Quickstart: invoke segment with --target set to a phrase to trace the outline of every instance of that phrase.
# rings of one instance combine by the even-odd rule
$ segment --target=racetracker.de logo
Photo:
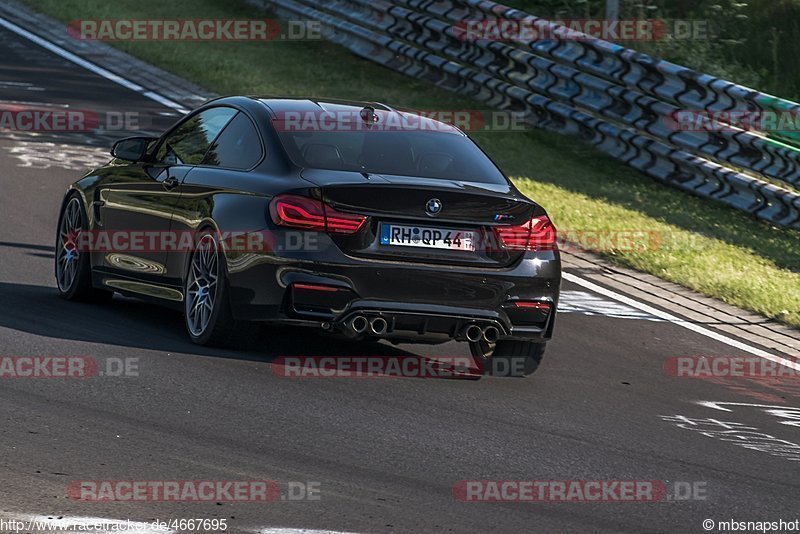
[[[98,112],[91,110],[52,106],[33,106],[17,104],[0,104],[0,131],[43,133],[41,132],[80,133],[106,131],[116,132],[141,130],[152,126],[152,117],[132,111],[108,111]]]
[[[273,120],[274,127],[281,132],[430,132],[449,133],[487,131],[525,131],[530,130],[525,121],[525,115],[518,112],[469,109],[405,110],[394,111],[367,108],[357,111],[336,111],[320,110],[298,111],[282,111],[277,113]]]
[[[83,110],[46,108],[18,105],[0,104],[0,130],[26,132],[87,132],[96,130],[100,124],[97,113]]]
[[[703,481],[686,482],[676,481],[669,483],[657,480],[462,480],[453,485],[453,495],[456,500],[464,502],[524,502],[531,503],[540,502],[563,503],[648,503],[664,501],[702,501],[707,499],[707,483]]]
[[[463,41],[487,40],[504,42],[515,41],[527,42],[539,40],[565,40],[580,41],[594,39],[613,41],[660,41],[668,35],[666,21],[655,19],[627,19],[623,20],[599,19],[578,19],[556,20],[532,19],[474,19],[460,21],[453,29],[456,37]]]
[[[306,356],[290,356],[277,358],[271,363],[272,372],[277,376],[289,378],[460,378],[476,379],[481,375],[469,357],[439,357],[435,360],[412,355],[403,356],[358,356],[344,357],[324,356],[320,357]]]
[[[159,480],[104,480],[102,481],[74,481],[69,484],[67,493],[70,499],[91,502],[264,502],[272,502],[280,499],[281,493],[278,483],[268,480],[223,481],[203,480],[177,480],[173,481]]]
[[[683,356],[667,358],[663,366],[665,374],[672,377],[702,379],[730,378],[737,379],[761,379],[765,380],[778,379],[793,381],[800,379],[800,361],[793,359],[789,361],[797,365],[798,369],[793,368],[765,358],[753,356]]]
[[[139,377],[139,358],[108,358],[98,359],[86,356],[38,356],[0,356],[0,379],[85,379],[99,377]]]
[[[700,110],[677,110],[663,117],[664,124],[672,131],[679,132],[719,132],[736,133],[742,131],[750,131],[770,133],[793,133],[800,132],[800,112],[796,111],[733,110],[722,111]]]
[[[280,21],[276,19],[79,19],[68,22],[67,33],[75,39],[84,40],[117,41],[179,41],[202,42],[237,41],[320,40],[322,36],[321,22],[313,20],[298,20]]]
[[[179,231],[115,230],[81,230],[77,232],[64,235],[64,249],[81,252],[125,253],[144,252],[190,252],[196,250],[201,237],[205,234],[193,230]],[[313,240],[303,239],[304,235],[298,232],[288,235],[284,233],[280,242],[270,231],[245,232],[231,231],[221,231],[216,233],[216,237],[226,250],[232,252],[262,253],[293,246],[297,248],[310,244],[317,245]]]

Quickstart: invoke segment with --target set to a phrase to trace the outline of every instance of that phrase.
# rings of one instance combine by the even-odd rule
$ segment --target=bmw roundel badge
[[[438,215],[442,211],[443,205],[439,199],[433,198],[428,201],[426,205],[426,211],[429,215],[434,216]]]

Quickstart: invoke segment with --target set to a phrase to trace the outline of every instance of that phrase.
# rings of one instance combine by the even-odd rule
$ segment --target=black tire
[[[524,377],[533,374],[538,368],[544,355],[546,343],[542,342],[513,340],[501,340],[494,344],[488,344],[483,341],[470,343],[470,350],[480,371],[486,375],[506,377]]]
[[[255,323],[235,320],[231,310],[227,277],[227,267],[225,256],[215,233],[207,229],[199,234],[196,245],[189,259],[187,273],[184,282],[184,315],[187,332],[193,343],[204,346],[225,347],[233,347],[244,346],[257,335],[258,329]],[[192,278],[195,257],[201,252],[201,246],[211,240],[214,244],[214,252],[217,263],[217,282],[214,287],[214,297],[207,324],[202,328],[198,330],[196,323],[192,323],[193,318],[190,307],[193,303],[190,297]]]
[[[65,217],[74,209],[80,219],[75,228],[79,227],[81,231],[88,231],[88,221],[87,214],[80,197],[77,193],[72,193],[65,201],[59,216],[55,245],[55,273],[57,288],[60,297],[70,301],[77,301],[99,303],[108,302],[114,296],[112,291],[93,288],[90,255],[88,251],[80,252],[72,240],[72,248],[68,237],[64,232]],[[67,275],[66,266],[70,262],[74,262],[74,274]],[[77,260],[65,260],[65,253],[73,257],[77,254]]]

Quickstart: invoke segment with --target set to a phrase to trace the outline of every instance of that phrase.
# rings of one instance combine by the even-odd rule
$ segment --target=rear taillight
[[[500,243],[504,248],[512,250],[552,250],[556,248],[557,236],[556,229],[547,216],[534,217],[523,225],[513,226],[499,226],[495,227],[495,232]]]
[[[366,221],[366,217],[361,215],[342,213],[325,204],[318,200],[295,195],[281,195],[274,198],[270,204],[270,213],[273,221],[278,225],[341,234],[355,234]]]

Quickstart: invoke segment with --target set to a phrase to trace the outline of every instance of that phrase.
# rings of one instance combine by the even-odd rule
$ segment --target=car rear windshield
[[[370,174],[387,174],[472,182],[500,184],[506,183],[505,177],[487,156],[467,137],[460,133],[436,131],[362,131],[287,131],[281,128],[276,128],[279,138],[292,160],[299,166],[305,168],[364,172]]]

